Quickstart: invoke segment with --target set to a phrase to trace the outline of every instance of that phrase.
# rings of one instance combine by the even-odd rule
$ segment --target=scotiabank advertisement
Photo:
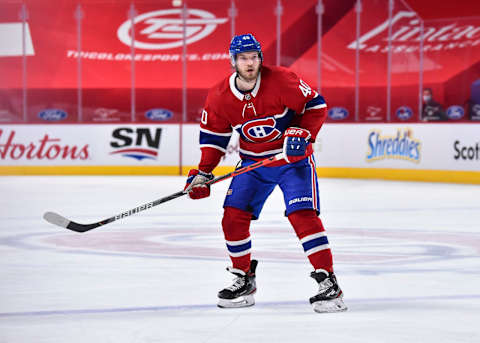
[[[291,68],[314,87],[320,86],[329,106],[329,122],[346,122],[355,120],[355,87],[358,75],[359,91],[359,120],[367,122],[384,122],[390,105],[391,122],[418,122],[420,110],[428,120],[437,116],[438,120],[465,121],[480,119],[480,19],[474,16],[421,23],[419,17],[401,1],[395,1],[390,28],[388,18],[388,0],[363,0],[358,48],[356,41],[356,0],[323,0],[321,70],[317,69],[319,59],[317,0],[283,1],[279,10],[277,0],[253,1],[187,1],[188,9],[186,13],[171,0],[114,1],[70,0],[44,1],[26,0],[0,3],[0,122],[61,123],[87,122],[91,123],[140,122],[159,124],[166,122],[198,122],[208,89],[232,71],[227,50],[233,33],[253,33],[261,43],[266,64],[277,64],[277,48],[280,48],[280,65]],[[429,100],[423,100],[421,87],[429,89]],[[183,117],[184,85],[186,98],[186,118]],[[357,47],[359,51],[359,66],[357,75],[356,58]],[[457,2],[456,6],[470,6],[469,2]]]

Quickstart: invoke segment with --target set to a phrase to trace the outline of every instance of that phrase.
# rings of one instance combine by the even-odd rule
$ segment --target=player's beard
[[[236,70],[237,74],[243,81],[250,82],[256,81],[257,78],[260,72],[262,64],[260,63],[256,69],[255,71],[255,67],[252,67],[250,68],[254,70],[249,71],[248,69],[244,72],[238,69],[240,68],[236,67]]]

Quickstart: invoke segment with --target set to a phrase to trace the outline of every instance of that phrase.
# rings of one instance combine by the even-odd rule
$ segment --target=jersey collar
[[[245,100],[244,99],[244,94],[239,91],[236,87],[235,84],[236,72],[235,72],[230,76],[229,81],[229,83],[230,89],[234,96],[241,101]],[[255,98],[257,94],[260,86],[261,80],[261,70],[258,76],[256,84],[254,88],[250,94]]]

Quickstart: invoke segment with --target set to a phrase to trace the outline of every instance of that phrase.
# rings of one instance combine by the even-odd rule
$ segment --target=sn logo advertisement
[[[139,127],[135,128],[127,127],[121,127],[114,130],[112,133],[113,140],[110,142],[110,146],[114,149],[109,153],[112,155],[119,155],[123,157],[135,159],[139,161],[146,159],[156,160],[158,155],[158,151],[160,147],[162,132],[162,128],[145,128]]]

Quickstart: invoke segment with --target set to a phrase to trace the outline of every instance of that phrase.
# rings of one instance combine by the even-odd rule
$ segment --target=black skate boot
[[[225,308],[235,308],[251,306],[255,303],[253,295],[256,291],[255,272],[258,262],[257,260],[252,260],[250,266],[250,270],[246,273],[241,270],[227,267],[227,270],[236,276],[232,285],[222,290],[218,294],[219,301],[218,303],[218,307]]]
[[[343,293],[338,284],[335,275],[322,269],[319,269],[313,272],[309,275],[316,280],[319,286],[319,289],[317,294],[309,299],[315,312],[323,313],[326,312],[335,312],[346,311],[347,308],[343,301]]]

